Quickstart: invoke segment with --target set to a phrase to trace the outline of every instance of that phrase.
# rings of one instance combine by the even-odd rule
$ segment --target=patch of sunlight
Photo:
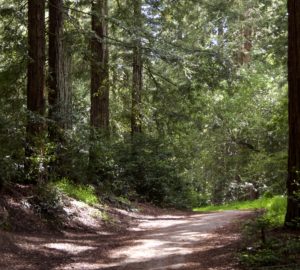
[[[63,178],[55,183],[55,186],[60,190],[69,196],[74,198],[87,204],[92,205],[100,203],[100,201],[96,194],[94,187],[90,185],[80,185],[73,183],[69,180],[65,178]]]
[[[94,250],[97,248],[88,246],[83,246],[67,243],[48,243],[50,244],[45,244],[44,247],[57,250],[66,252],[70,254],[76,255],[82,252],[84,252],[90,250]]]
[[[194,267],[190,269],[202,269],[198,267],[202,266],[198,263],[177,263],[175,264],[170,264],[167,269],[187,269],[187,266],[189,270],[191,266],[192,267]],[[157,266],[159,267],[154,267],[150,269],[152,270],[165,270],[166,268],[166,266]]]
[[[219,205],[212,205],[196,208],[194,208],[194,211],[206,212],[209,211],[215,211],[236,210],[240,210],[261,209],[266,209],[270,208],[274,201],[282,201],[282,202],[286,201],[286,198],[282,196],[276,196],[272,198],[267,198],[263,197],[255,200],[249,201],[240,201],[232,202],[227,204]]]
[[[169,257],[175,254],[180,254],[181,256],[190,254],[194,251],[187,247],[181,246],[177,243],[177,245],[173,246],[175,243],[161,239],[160,240],[154,239],[147,239],[145,240],[141,240],[135,241],[135,245],[119,251],[114,253],[109,257],[112,259],[119,259],[120,265],[124,264],[133,263],[141,263],[146,262],[150,260],[158,259],[163,261]]]
[[[95,263],[92,263],[81,262],[77,263],[73,263],[63,266],[59,266],[53,269],[56,270],[81,270],[85,269],[92,270],[98,270],[99,268],[99,264]]]

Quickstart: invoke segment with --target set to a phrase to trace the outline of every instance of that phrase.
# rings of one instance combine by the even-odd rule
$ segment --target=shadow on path
[[[98,233],[67,232],[61,235],[9,234],[0,231],[0,269],[7,270],[17,270],[21,269],[32,270],[92,270],[96,269],[117,270],[138,270],[195,269],[214,269],[218,270],[237,269],[233,262],[233,255],[238,246],[239,240],[238,227],[231,224],[234,220],[248,217],[250,212],[231,211],[222,213],[175,215],[167,215],[155,217],[142,218],[139,225],[127,231],[119,233]]]

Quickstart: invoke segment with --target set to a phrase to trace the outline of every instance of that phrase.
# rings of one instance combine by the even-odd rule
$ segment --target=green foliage
[[[117,196],[123,196],[132,200],[138,199],[145,201],[149,201],[155,204],[163,206],[191,207],[198,204],[197,198],[198,194],[193,189],[192,183],[188,182],[184,175],[180,175],[182,168],[181,159],[177,159],[175,151],[167,142],[161,139],[141,134],[136,136],[132,145],[132,137],[120,143],[113,143],[106,141],[97,140],[93,147],[93,152],[96,158],[94,158],[95,162],[92,166],[97,169],[96,176],[96,184],[100,193],[105,194],[113,193]]]
[[[182,208],[191,207],[199,202],[194,198],[198,196],[193,191],[193,185],[188,180],[182,172],[182,171],[187,165],[177,156],[176,149],[172,148],[167,142],[158,138],[148,137],[143,136],[135,140],[134,153],[132,153],[129,170],[134,183],[134,187],[138,194],[147,201],[150,201],[158,205],[167,206],[174,206]]]
[[[263,249],[258,251],[254,254],[245,253],[241,255],[240,259],[243,264],[249,267],[271,266],[278,264],[282,264],[283,262],[276,252],[275,253],[273,249]]]
[[[268,267],[266,266],[274,267],[279,266],[273,269],[297,269],[297,266],[299,266],[299,259],[298,255],[300,251],[300,241],[299,237],[293,236],[285,237],[281,236],[279,237],[273,237],[266,243],[263,246],[249,247],[245,251],[240,254],[240,262],[246,267],[252,269],[256,269],[259,267]]]
[[[33,197],[29,199],[29,201],[32,206],[34,210],[37,214],[53,223],[59,223],[59,217],[62,213],[63,215],[63,210],[61,194],[60,194],[55,186],[51,184],[39,184],[36,188],[35,192]]]
[[[224,204],[223,209],[238,209],[266,207],[267,199],[255,202],[247,202],[266,193],[273,195],[283,195],[285,189],[287,150],[287,99],[286,62],[287,19],[284,1],[224,1],[218,0],[192,1],[193,9],[189,1],[143,1],[143,27],[134,28],[130,6],[120,1],[112,1],[107,19],[109,23],[110,79],[110,134],[96,134],[89,128],[90,80],[90,64],[91,56],[88,45],[91,37],[89,7],[90,1],[67,1],[66,6],[65,38],[72,65],[70,74],[72,93],[72,128],[63,132],[63,142],[50,145],[44,137],[44,152],[32,158],[39,170],[41,164],[50,181],[66,177],[69,181],[59,181],[58,185],[68,194],[89,203],[97,203],[94,190],[88,186],[93,185],[99,194],[105,195],[112,194],[133,200],[142,200],[165,206],[189,207]],[[26,27],[27,13],[25,1],[0,0],[0,146],[0,182],[24,182],[24,146],[26,142],[26,85],[27,40]],[[130,130],[132,67],[132,47],[129,41],[138,36],[143,40],[143,61],[142,126],[143,134],[131,139]],[[248,27],[252,29],[250,59],[249,63],[242,65],[237,58],[245,39],[243,30]],[[280,224],[284,204],[274,203],[275,212],[280,214],[277,221],[270,209],[268,219]],[[230,205],[229,202],[245,199],[246,202]],[[205,210],[219,210],[219,207]],[[93,155],[93,162],[88,162]]]
[[[214,211],[235,210],[254,210],[265,209],[266,211],[265,217],[270,219],[278,225],[282,225],[286,207],[286,197],[280,196],[271,197],[267,196],[268,197],[263,197],[259,199],[251,201],[242,201],[234,202],[222,205],[206,206],[207,207],[194,208],[194,211]]]
[[[299,265],[300,239],[296,234],[290,233],[282,233],[280,229],[283,227],[287,201],[285,197],[279,196],[272,198],[263,198],[264,202],[263,204],[265,210],[263,214],[261,214],[255,219],[247,223],[245,227],[244,238],[245,247],[240,254],[240,260],[243,266],[251,269],[255,269],[259,267],[278,266],[278,269],[297,269],[297,265]]]
[[[284,219],[286,211],[287,201],[285,197],[280,197],[278,196],[273,198],[271,204],[268,205],[267,210],[267,211],[264,217],[269,220],[271,225],[277,227],[282,226],[284,223]]]
[[[61,179],[63,180],[58,181],[54,184],[59,190],[63,192],[69,196],[84,202],[91,205],[99,203],[99,199],[97,196],[93,187],[89,185],[81,185],[75,184],[70,181],[66,179]]]
[[[60,178],[66,178],[70,179],[74,182],[80,184],[88,184],[87,180],[89,168],[89,144],[87,140],[89,137],[89,130],[87,126],[79,125],[77,128],[76,132],[69,130],[65,132],[64,137],[64,143],[59,146],[56,151],[59,155],[59,160],[54,160],[54,162],[58,162],[59,166],[58,174],[54,174],[50,173],[51,180],[55,181]]]

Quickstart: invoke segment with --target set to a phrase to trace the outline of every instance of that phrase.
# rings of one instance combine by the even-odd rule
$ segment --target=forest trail
[[[116,263],[105,265],[101,265],[101,269],[113,269],[136,270],[140,269],[147,270],[188,269],[223,269],[235,269],[235,266],[227,260],[232,258],[233,246],[233,242],[239,238],[237,232],[230,231],[233,221],[246,217],[250,213],[243,211],[226,211],[222,212],[177,216],[168,215],[155,217],[157,218],[143,220],[136,228],[132,229],[137,232],[144,232],[142,236],[130,243],[130,246],[126,246],[111,253],[110,256]]]
[[[90,233],[73,231],[60,234],[49,234],[45,235],[35,234],[12,234],[0,232],[0,269],[12,269],[45,270],[96,270],[100,269],[109,270],[164,270],[171,269],[226,270],[238,269],[234,257],[236,251],[240,243],[240,227],[237,221],[249,218],[251,211],[230,211],[211,213],[188,213],[171,211],[157,215],[144,215],[136,213],[131,214],[132,224],[126,231],[106,232],[101,231]]]

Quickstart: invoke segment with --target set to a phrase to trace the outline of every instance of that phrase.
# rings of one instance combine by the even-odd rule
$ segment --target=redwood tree
[[[49,40],[48,57],[49,68],[48,77],[48,86],[49,116],[49,137],[55,146],[55,151],[51,155],[56,158],[50,163],[51,173],[59,174],[59,176],[66,175],[62,165],[67,165],[68,159],[63,150],[62,145],[65,144],[64,134],[64,130],[71,126],[71,93],[69,85],[69,60],[71,59],[65,51],[64,30],[64,0],[48,0],[49,8],[49,21],[48,36]]]
[[[93,33],[91,40],[91,84],[90,93],[91,99],[90,122],[92,129],[91,138],[93,143],[95,142],[99,131],[107,135],[109,130],[109,54],[107,41],[108,29],[107,19],[108,11],[108,0],[92,0],[92,12],[91,25]],[[89,158],[89,165],[90,181],[95,182],[99,178],[103,179],[106,178],[105,170],[97,165],[97,149],[92,145],[90,149]]]
[[[71,96],[68,85],[68,77],[65,60],[64,41],[64,11],[63,0],[49,0],[49,66],[49,73],[48,80],[49,92],[48,96],[49,106],[49,117],[51,120],[49,127],[49,134],[51,139],[55,141],[61,140],[62,135],[60,131],[70,126],[70,104]]]
[[[45,0],[28,0],[28,52],[27,83],[27,101],[28,117],[26,131],[26,139],[25,156],[26,154],[25,169],[28,179],[29,180],[42,180],[42,175],[41,170],[43,166],[41,157],[43,153],[43,139],[44,125],[43,118],[45,111],[44,86],[45,86],[45,10]]]
[[[286,216],[285,221],[286,226],[296,227],[300,217],[300,2],[297,0],[288,0],[288,12],[289,16],[288,23],[288,65],[289,109],[289,143],[288,166],[288,174],[287,185],[288,199]]]
[[[142,51],[140,33],[142,25],[142,5],[141,0],[134,0],[133,3],[135,35],[133,42],[133,68],[132,91],[132,98],[131,121],[131,130],[132,134],[137,133],[141,133],[142,128],[141,119],[141,114],[142,92],[142,76],[143,72]]]
[[[141,34],[143,25],[142,16],[142,0],[132,0],[133,8],[133,20],[134,36],[132,44],[133,48],[132,55],[132,94],[131,121],[131,125],[132,145],[131,150],[132,160],[135,164],[135,169],[132,171],[134,179],[138,182],[136,191],[143,196],[148,193],[145,183],[145,166],[141,157],[141,151],[142,141],[138,140],[140,139],[139,133],[140,135],[142,132],[142,99],[143,77],[143,68],[142,49]]]
[[[108,27],[106,18],[108,14],[108,4],[107,0],[94,0],[92,3],[92,27],[93,35],[91,41],[91,110],[90,115],[91,127],[100,128],[107,131],[109,127],[109,68],[108,64],[109,58],[108,44],[107,43]]]

